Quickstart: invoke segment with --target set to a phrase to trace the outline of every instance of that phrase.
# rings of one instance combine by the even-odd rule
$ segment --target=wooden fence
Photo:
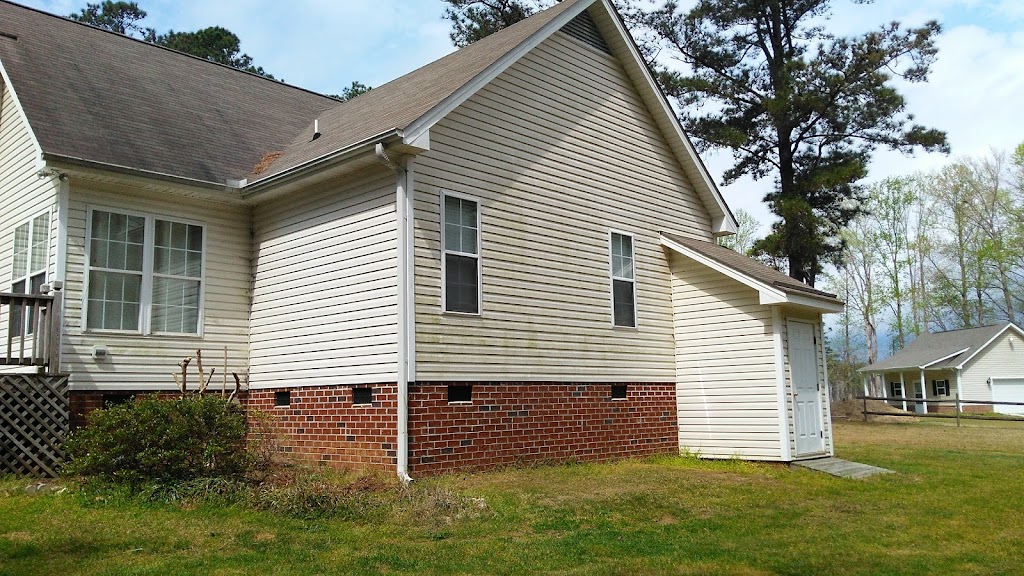
[[[0,374],[0,475],[11,474],[40,477],[56,477],[64,457],[63,444],[69,430],[70,416],[68,385],[68,374]]]
[[[869,415],[956,419],[958,428],[962,419],[1024,422],[1024,418],[1008,415],[1002,416],[994,414],[990,415],[966,414],[962,412],[963,405],[1014,406],[1024,406],[1024,403],[1003,401],[998,402],[969,400],[962,399],[957,395],[954,400],[936,399],[877,397],[859,395],[854,398],[863,401],[863,409],[864,421],[867,421]],[[868,410],[867,400],[875,400],[888,402],[893,401],[905,402],[909,404],[937,404],[948,406],[953,406],[954,410],[952,414],[933,412],[918,413],[914,412],[884,412]]]

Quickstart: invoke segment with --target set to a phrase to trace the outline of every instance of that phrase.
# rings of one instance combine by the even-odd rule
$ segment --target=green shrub
[[[72,434],[65,445],[70,462],[63,468],[66,474],[88,476],[133,487],[152,482],[162,483],[186,481],[201,478],[240,478],[246,474],[250,462],[246,447],[247,421],[240,407],[214,395],[193,395],[171,399],[163,399],[151,394],[131,402],[96,411],[90,414],[88,426]]]

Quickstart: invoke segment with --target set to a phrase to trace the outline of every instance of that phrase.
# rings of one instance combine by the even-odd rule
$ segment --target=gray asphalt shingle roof
[[[904,369],[919,369],[924,366],[930,369],[942,369],[955,367],[976,353],[988,342],[1008,326],[1008,322],[983,327],[924,334],[918,337],[899,352],[882,361],[866,367],[861,371],[877,372]]]
[[[296,137],[267,171],[252,180],[257,181],[387,132],[402,130],[450,96],[550,22],[582,0],[565,0],[514,25],[486,37],[319,115],[320,138],[312,140],[314,119],[310,118],[305,130]]]
[[[45,155],[89,161],[196,180],[219,183],[246,176],[266,152],[283,148],[317,115],[338,105],[337,101],[318,94],[39,11],[0,1],[0,50],[0,58]]]
[[[568,0],[343,104],[311,92],[46,13],[0,0],[0,57],[46,157],[80,160],[221,184],[228,179],[261,180],[388,131],[401,130],[447,98],[556,17],[583,0]],[[267,154],[277,157],[257,175],[253,170]],[[311,140],[316,119],[322,137]]]

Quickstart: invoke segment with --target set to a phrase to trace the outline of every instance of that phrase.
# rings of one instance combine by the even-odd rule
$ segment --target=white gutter
[[[391,129],[348,146],[342,149],[336,150],[295,166],[284,171],[254,182],[249,182],[244,189],[243,198],[247,201],[252,201],[252,198],[262,190],[280,181],[284,181],[299,176],[303,173],[319,166],[332,163],[358,153],[363,149],[378,146],[386,139],[402,137],[402,130]]]
[[[408,315],[409,309],[409,280],[408,263],[411,255],[407,245],[411,237],[408,233],[409,217],[409,173],[406,167],[408,160],[403,159],[401,165],[389,157],[383,143],[375,144],[375,153],[379,161],[396,173],[396,196],[395,200],[397,237],[397,361],[396,369],[398,394],[397,420],[396,472],[401,481],[408,482],[412,480],[408,473],[409,355],[409,344],[410,324]]]

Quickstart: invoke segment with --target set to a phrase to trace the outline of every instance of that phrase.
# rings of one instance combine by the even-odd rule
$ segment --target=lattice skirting
[[[56,477],[64,456],[63,443],[69,430],[70,414],[69,404],[68,375],[0,374],[0,474],[14,474],[41,477]]]

